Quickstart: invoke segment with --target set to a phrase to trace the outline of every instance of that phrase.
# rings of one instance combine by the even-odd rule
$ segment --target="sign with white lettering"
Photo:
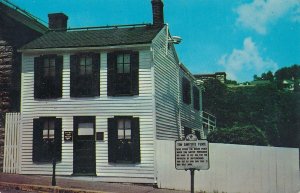
[[[177,170],[187,170],[191,169],[202,170],[208,170],[209,168],[209,144],[207,140],[199,140],[191,141],[181,140],[177,140],[175,143],[175,166]]]

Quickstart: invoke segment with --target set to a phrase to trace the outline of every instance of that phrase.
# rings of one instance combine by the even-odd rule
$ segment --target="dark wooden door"
[[[73,174],[76,175],[96,175],[96,171],[95,148],[95,117],[74,117],[74,136],[73,159]]]

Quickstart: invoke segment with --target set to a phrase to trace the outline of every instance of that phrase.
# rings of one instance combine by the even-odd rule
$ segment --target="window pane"
[[[91,75],[92,73],[92,57],[86,57],[86,74]]]
[[[94,135],[94,132],[93,123],[79,123],[78,126],[78,135]]]
[[[45,68],[47,66],[49,66],[49,60],[50,59],[46,58],[44,60],[44,64]]]
[[[123,63],[123,54],[119,55],[117,57],[117,63],[120,64],[118,63]]]
[[[124,54],[124,63],[130,63],[130,54]]]
[[[124,63],[124,73],[130,73],[130,64],[128,63]]]
[[[53,58],[49,59],[49,63],[50,61],[49,66],[49,76],[54,77],[55,75],[55,60],[56,59]]]
[[[131,127],[131,120],[127,120],[129,119],[125,120],[125,129],[130,129]]]
[[[85,73],[85,57],[81,57],[80,60],[79,74],[82,75],[86,74]]]
[[[54,129],[50,129],[49,132],[49,139],[54,139],[54,135],[55,131]]]
[[[118,63],[117,66],[117,73],[123,73],[123,63]]]
[[[55,121],[53,120],[49,120],[48,123],[48,129],[54,129],[55,127]]]
[[[118,139],[124,139],[124,130],[122,129],[118,129]]]
[[[43,139],[48,139],[48,129],[45,129],[44,127],[43,132]]]
[[[125,132],[125,139],[131,139],[131,129],[126,129]]]
[[[118,129],[123,129],[124,127],[124,120],[123,119],[119,119],[118,122]]]

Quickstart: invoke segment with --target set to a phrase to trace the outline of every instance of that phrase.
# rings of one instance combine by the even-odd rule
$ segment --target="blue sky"
[[[260,75],[264,72],[270,70],[274,72],[279,68],[296,64],[300,64],[300,0],[164,0],[164,8],[165,22],[169,24],[171,35],[182,36],[183,42],[175,47],[182,63],[194,74],[213,73],[219,71],[225,71],[229,79],[233,79],[240,82],[252,80],[254,74]],[[123,24],[146,23],[151,23],[152,19],[151,0],[35,0],[9,0],[14,4],[47,22],[47,13],[62,12],[69,16],[69,20],[68,27],[81,27]]]

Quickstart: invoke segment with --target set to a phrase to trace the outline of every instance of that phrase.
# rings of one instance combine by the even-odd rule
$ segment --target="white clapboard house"
[[[55,138],[55,154],[57,161],[56,174],[66,176],[95,176],[104,181],[121,181],[151,183],[155,183],[157,173],[156,140],[170,140],[174,141],[189,133],[193,133],[201,137],[205,137],[202,127],[202,115],[201,88],[196,85],[194,76],[179,62],[173,43],[178,43],[179,39],[170,35],[168,25],[164,24],[163,11],[163,3],[159,0],[152,0],[153,16],[153,24],[141,25],[129,25],[66,30],[68,17],[62,13],[49,14],[49,26],[52,30],[21,48],[22,58],[21,123],[20,129],[19,174],[52,174],[52,151],[47,142],[48,138]]]

